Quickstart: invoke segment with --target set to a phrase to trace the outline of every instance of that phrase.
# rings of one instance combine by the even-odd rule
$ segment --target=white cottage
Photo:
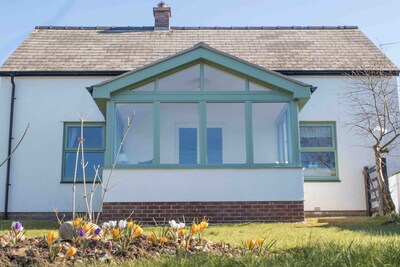
[[[102,177],[108,177],[113,162],[117,161],[112,189],[107,193],[103,213],[103,219],[127,217],[133,210],[135,219],[145,222],[175,218],[208,217],[215,222],[262,221],[302,221],[305,215],[366,215],[366,205],[362,169],[373,162],[372,154],[361,139],[342,125],[348,117],[341,103],[341,94],[349,81],[345,75],[354,71],[354,62],[360,62],[373,68],[377,61],[384,61],[385,70],[392,74],[395,82],[398,70],[357,27],[169,27],[171,11],[163,2],[154,9],[155,27],[37,27],[4,64],[0,70],[0,159],[6,158],[29,123],[30,127],[24,140],[11,159],[0,170],[0,212],[8,218],[51,218],[54,207],[65,214],[72,211],[72,182],[74,175],[76,149],[79,135],[78,113],[91,113],[85,126],[85,156],[89,166],[102,165]],[[116,154],[128,118],[134,110],[137,116],[117,159]],[[77,204],[80,211],[86,210],[82,199]],[[92,168],[88,168],[87,177],[95,177]],[[94,199],[98,206],[101,197],[98,193]]]

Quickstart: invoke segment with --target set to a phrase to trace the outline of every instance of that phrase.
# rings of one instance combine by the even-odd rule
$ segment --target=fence
[[[379,194],[377,178],[375,167],[369,167],[365,166],[363,170],[365,187],[366,201],[367,212],[368,216],[371,216],[379,211]],[[386,159],[382,157],[382,170],[385,181],[388,185],[388,180],[386,164]]]

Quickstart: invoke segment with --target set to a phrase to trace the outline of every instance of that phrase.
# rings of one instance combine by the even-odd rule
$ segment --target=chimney
[[[161,1],[157,6],[153,8],[153,12],[155,19],[154,31],[155,30],[169,30],[170,26],[169,22],[171,15],[171,9],[165,2]]]

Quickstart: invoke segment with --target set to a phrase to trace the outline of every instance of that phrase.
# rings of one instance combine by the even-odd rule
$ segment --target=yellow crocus
[[[200,225],[194,224],[193,224],[191,228],[191,232],[194,234],[198,232],[200,229]]]
[[[263,245],[264,241],[264,239],[262,238],[258,238],[257,241],[258,246],[261,247]]]
[[[184,237],[186,233],[186,230],[185,229],[181,229],[178,231],[178,235],[181,237]]]
[[[113,229],[112,230],[113,239],[115,240],[119,238],[118,237],[120,233],[120,232],[118,228],[115,228]]]
[[[82,227],[82,228],[85,232],[89,232],[89,231],[91,227],[91,225],[85,223]]]
[[[169,239],[165,236],[163,237],[162,237],[160,241],[161,241],[161,244],[163,244],[167,242],[168,240]]]
[[[72,221],[74,228],[78,228],[81,223],[82,223],[83,219],[84,218],[76,218],[76,219]]]
[[[247,248],[252,249],[253,249],[256,243],[256,241],[254,240],[247,240],[246,243]]]
[[[135,238],[139,236],[143,233],[143,229],[142,228],[138,226],[139,227],[137,227],[134,229],[133,238]]]
[[[132,228],[134,225],[135,224],[131,221],[130,220],[127,224],[128,229],[129,228]]]
[[[208,222],[207,222],[203,220],[200,224],[199,227],[200,225],[200,230],[203,230],[208,227]]]
[[[65,255],[65,257],[70,257],[74,256],[77,252],[77,249],[75,247],[71,246],[67,251]]]
[[[50,231],[48,234],[47,238],[49,246],[51,246],[53,242],[57,237],[57,233],[54,231]]]
[[[157,242],[157,238],[153,233],[150,237],[150,241],[154,244],[158,243]]]

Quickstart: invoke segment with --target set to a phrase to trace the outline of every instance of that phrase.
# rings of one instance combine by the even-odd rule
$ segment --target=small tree
[[[347,87],[344,94],[345,101],[350,108],[348,110],[351,120],[346,123],[360,135],[365,137],[368,147],[372,148],[375,160],[375,167],[377,178],[377,182],[379,209],[379,214],[392,214],[395,210],[395,206],[392,200],[387,177],[384,177],[383,170],[383,158],[398,145],[398,138],[400,135],[400,118],[398,93],[396,79],[392,71],[383,70],[383,64],[377,64],[378,68],[370,69],[372,68],[358,64],[358,71],[354,71],[350,76],[351,82],[351,86]]]

